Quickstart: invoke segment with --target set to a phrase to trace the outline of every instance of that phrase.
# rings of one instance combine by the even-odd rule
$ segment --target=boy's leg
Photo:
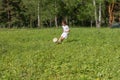
[[[61,43],[64,39],[65,38],[61,36],[58,41],[58,43]]]
[[[65,39],[67,38],[67,34],[66,33],[62,33],[61,37],[59,38],[58,43],[60,43]]]

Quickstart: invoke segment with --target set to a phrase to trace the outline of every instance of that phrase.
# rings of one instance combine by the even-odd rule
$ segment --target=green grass
[[[61,34],[62,29],[51,29],[21,29],[9,29],[11,30],[5,29],[0,29],[0,80],[119,80],[120,78],[120,29],[109,29],[103,28],[105,29],[79,28],[71,28],[71,31],[68,39],[66,40],[61,44],[56,44],[51,41],[55,37],[59,37]]]

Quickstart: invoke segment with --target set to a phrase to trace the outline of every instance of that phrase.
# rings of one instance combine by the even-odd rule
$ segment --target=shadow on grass
[[[79,39],[69,39],[71,40],[66,40],[67,43],[77,42],[81,40]]]

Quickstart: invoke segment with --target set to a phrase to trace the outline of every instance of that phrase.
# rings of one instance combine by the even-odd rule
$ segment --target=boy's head
[[[64,20],[62,20],[62,24],[63,26],[67,25],[67,22]]]

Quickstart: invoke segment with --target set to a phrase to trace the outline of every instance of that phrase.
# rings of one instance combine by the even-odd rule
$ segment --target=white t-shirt
[[[63,30],[63,33],[69,33],[69,29],[68,25],[64,25],[66,26],[62,26]]]

